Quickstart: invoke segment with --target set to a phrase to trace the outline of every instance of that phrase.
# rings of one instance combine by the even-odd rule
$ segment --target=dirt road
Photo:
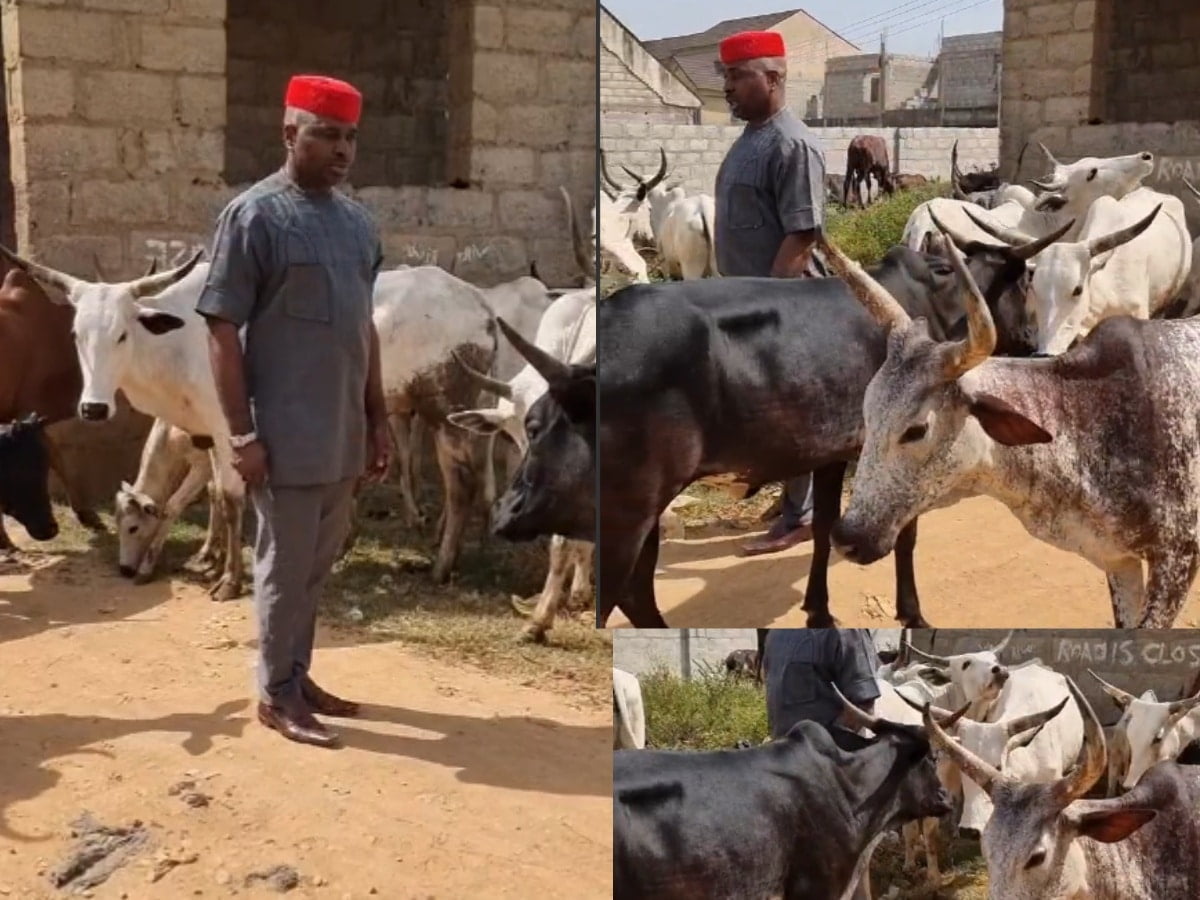
[[[1111,609],[1104,574],[1082,559],[1032,538],[1005,506],[989,498],[974,498],[920,518],[915,567],[922,609],[931,625],[948,628],[1079,628],[1112,627]],[[699,529],[704,536],[663,543],[655,589],[660,609],[671,627],[729,627],[804,626],[802,603],[813,544],[806,543],[780,554],[750,558],[737,557],[740,545],[757,532],[724,528]],[[832,613],[844,627],[893,627],[895,593],[893,557],[889,556],[866,568],[834,557],[828,576]],[[1200,627],[1200,585],[1198,581],[1177,623],[1178,627]],[[629,627],[624,617],[614,612],[609,627]]]
[[[360,643],[324,632],[319,636],[313,674],[331,689],[368,703],[361,720],[337,724],[346,746],[337,752],[297,746],[262,728],[254,719],[251,605],[248,600],[214,605],[194,585],[166,581],[135,588],[84,556],[46,557],[16,573],[0,574],[0,896],[19,898],[61,897],[46,878],[70,847],[69,823],[86,809],[107,826],[144,822],[154,843],[94,891],[95,898],[279,896],[265,887],[244,887],[246,875],[284,863],[302,877],[291,896],[321,898],[610,897],[611,893],[611,779],[608,712],[579,701],[388,643]],[[192,858],[153,883],[150,869],[157,858]],[[207,806],[186,803],[192,794],[204,795]]]

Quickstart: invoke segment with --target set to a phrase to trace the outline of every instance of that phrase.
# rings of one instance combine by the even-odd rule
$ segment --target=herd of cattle
[[[928,883],[942,881],[937,842],[942,817],[950,817],[961,832],[979,836],[989,878],[989,897],[1006,900],[1195,898],[1200,891],[1200,671],[1175,701],[1160,701],[1151,690],[1136,696],[1088,671],[1123,712],[1107,738],[1092,708],[1073,681],[1036,659],[1009,666],[1000,660],[1011,635],[990,649],[941,658],[902,644],[900,653],[882,654],[876,680],[881,695],[869,716],[846,701],[844,720],[873,737],[801,721],[785,737],[759,746],[707,752],[644,749],[644,716],[637,678],[614,668],[614,897],[762,898],[870,898],[869,865],[872,851],[888,830],[902,829],[905,870],[915,870],[918,848],[923,842]]]
[[[64,479],[77,517],[90,528],[104,527],[78,490],[45,426],[74,417],[96,423],[117,414],[117,392],[153,420],[134,483],[123,483],[115,499],[121,573],[140,582],[151,579],[172,524],[209,486],[209,534],[198,556],[216,580],[210,591],[215,600],[242,594],[244,485],[233,467],[228,430],[209,361],[206,325],[195,308],[209,268],[200,251],[180,266],[125,282],[89,281],[25,259],[0,246],[0,257],[11,263],[0,296],[0,511],[20,521],[34,539],[48,540],[58,533],[46,487],[51,467]],[[592,580],[592,530],[563,535],[524,487],[541,476],[523,460],[552,395],[555,413],[577,401],[576,393],[559,394],[562,374],[594,370],[596,350],[594,258],[564,190],[572,243],[585,288],[548,288],[535,274],[482,290],[435,266],[401,267],[381,272],[374,286],[374,320],[380,336],[382,371],[390,421],[396,441],[404,515],[411,526],[422,522],[414,482],[417,425],[431,429],[444,496],[433,579],[445,582],[456,563],[468,518],[478,498],[477,435],[485,436],[484,492],[495,534],[516,540],[552,534],[550,571],[526,635],[542,640],[571,583],[571,598],[587,605]],[[522,459],[506,461],[513,472],[508,489],[496,500],[493,452],[498,435],[511,439]],[[481,392],[499,397],[496,407],[481,405]],[[595,417],[594,397],[576,414]],[[0,529],[0,551],[13,549]]]
[[[896,551],[897,619],[907,627],[924,627],[912,563],[919,514],[976,494],[1004,501],[1032,535],[1087,559],[1106,573],[1117,627],[1168,627],[1176,620],[1200,564],[1200,480],[1200,320],[1200,287],[1181,199],[1143,186],[1155,165],[1151,152],[1062,163],[1042,145],[1050,171],[1029,188],[1006,183],[968,195],[954,178],[960,198],[934,198],[913,210],[901,242],[866,272],[822,236],[816,248],[832,278],[795,280],[732,278],[627,285],[599,303],[601,500],[600,625],[618,607],[635,627],[665,627],[653,593],[661,514],[682,490],[697,479],[732,476],[745,492],[810,471],[814,477],[814,552],[803,604],[810,627],[830,627],[827,569],[831,548],[864,565]],[[858,459],[850,506],[839,520],[842,482],[848,462]]]

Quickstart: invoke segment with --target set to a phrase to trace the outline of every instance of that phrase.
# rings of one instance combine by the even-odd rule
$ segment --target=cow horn
[[[1004,639],[994,646],[990,651],[998,656],[1008,645],[1015,632],[1014,630],[1010,630]]]
[[[1134,239],[1148,228],[1161,209],[1163,203],[1159,203],[1148,215],[1138,222],[1099,238],[1092,239],[1088,243],[1088,251],[1092,258],[1112,250]]]
[[[1018,181],[1021,168],[1023,163],[1023,159],[1029,142],[1026,139],[1019,153],[1012,181],[1014,184]]]
[[[1076,220],[1072,218],[1053,232],[1022,245],[1011,249],[1011,255],[1015,258],[1023,260],[1029,260],[1060,239],[1072,228]]]
[[[1198,189],[1185,177],[1182,178],[1183,183],[1196,198],[1200,201],[1200,189]]]
[[[204,254],[203,247],[194,253],[186,262],[179,266],[154,275],[146,276],[131,282],[129,286],[134,298],[138,299],[156,295],[185,277],[192,271]]]
[[[568,222],[571,234],[573,254],[576,262],[585,278],[595,278],[594,264],[589,257],[586,240],[579,228],[578,222],[575,216],[571,197],[566,188],[560,185],[559,189],[563,197],[567,212]]]
[[[1037,141],[1038,146],[1042,151],[1046,157],[1050,165],[1056,168],[1062,165],[1056,159],[1043,142]]]
[[[602,148],[599,153],[601,165],[601,173],[604,179],[617,193],[621,193],[624,189],[611,175],[608,169],[606,161],[606,153]]]
[[[484,390],[509,400],[513,399],[513,390],[511,384],[492,377],[476,370],[465,361],[456,348],[451,353],[456,362],[479,387]]]
[[[958,710],[953,712],[928,704],[920,704],[903,694],[897,686],[895,692],[903,702],[918,712],[922,712],[927,706],[943,728],[949,728],[955,725],[966,713],[973,704],[967,703]]]
[[[967,203],[973,202],[967,194],[962,189],[956,177],[952,173],[951,177],[952,195],[954,199]]]
[[[991,796],[994,787],[1006,780],[1000,771],[984,760],[949,737],[933,716],[929,704],[922,709],[922,718],[925,729],[931,743],[946,754],[959,768],[987,794]]]
[[[1029,183],[1044,191],[1051,192],[1060,191],[1067,186],[1067,181],[1054,181],[1034,179],[1030,179]]]
[[[931,219],[938,230],[949,238],[954,243],[961,248],[977,242],[966,238],[941,221],[934,212],[932,206],[927,209]],[[933,237],[932,233],[927,233],[925,237],[929,238]]]
[[[660,144],[660,166],[659,170],[645,185],[647,193],[659,184],[666,178],[668,166],[666,153],[664,148]]]
[[[85,281],[23,258],[0,243],[0,254],[15,265],[34,277],[63,291],[69,298],[72,291]]]
[[[1064,697],[1061,701],[1052,708],[1005,721],[1004,725],[1009,739],[1035,728],[1043,726],[1060,713],[1070,699],[1069,697]]]
[[[913,653],[942,668],[949,668],[952,662],[946,657],[936,656],[919,649],[906,641],[901,644],[906,647]]]
[[[1101,686],[1105,693],[1122,709],[1127,709],[1132,702],[1136,699],[1132,694],[1121,689],[1106,681],[1093,671],[1089,667],[1087,671]]]
[[[533,278],[540,281],[542,280],[536,266],[536,261],[531,260],[529,268],[529,277]]]
[[[1014,248],[1030,243],[1035,239],[1031,236],[1016,228],[1012,228],[990,222],[983,218],[978,217],[968,209],[963,209],[964,213],[979,229]]]
[[[966,293],[965,304],[968,320],[968,335],[966,339],[950,344],[946,361],[945,376],[950,380],[956,379],[988,358],[995,349],[997,337],[994,321],[977,284],[970,273],[958,248],[951,242],[949,258]],[[1004,647],[1008,638],[999,646]]]
[[[1177,722],[1197,707],[1200,703],[1200,694],[1191,697],[1171,702],[1168,706],[1168,710],[1169,718],[1160,731],[1165,732],[1168,730]]]
[[[1107,751],[1103,731],[1090,705],[1079,690],[1073,679],[1068,676],[1066,680],[1070,691],[1080,709],[1084,722],[1084,739],[1077,759],[1071,770],[1061,779],[1055,783],[1054,790],[1059,803],[1064,807],[1083,796],[1105,772],[1107,765]]]
[[[528,341],[500,317],[496,317],[496,321],[506,337],[523,358],[552,385],[559,383],[569,377],[570,371],[568,366],[545,351]]]
[[[630,168],[623,164],[618,166],[628,175],[637,182],[639,188],[645,188],[646,184],[640,175],[633,172]]]
[[[853,728],[865,728],[876,732],[880,721],[878,717],[867,713],[850,702],[842,693],[834,683],[830,682],[830,687],[843,705],[847,719]]]
[[[153,257],[143,277],[148,277],[154,275],[157,271],[158,265],[158,261],[157,257]]]
[[[835,275],[845,281],[853,293],[877,322],[885,328],[907,327],[911,322],[911,318],[901,305],[856,262],[852,260],[828,240],[827,234],[822,229],[818,237],[818,248],[824,253]]]

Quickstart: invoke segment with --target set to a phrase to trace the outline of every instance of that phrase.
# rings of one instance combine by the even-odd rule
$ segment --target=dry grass
[[[369,488],[360,499],[360,528],[355,547],[335,566],[321,610],[322,620],[346,637],[356,640],[398,641],[440,658],[451,656],[525,683],[563,691],[591,704],[602,706],[611,690],[611,635],[595,628],[592,609],[558,619],[544,647],[520,641],[524,620],[512,610],[511,597],[537,595],[545,578],[548,541],[517,545],[484,535],[480,515],[469,526],[458,566],[448,585],[433,585],[429,572],[435,553],[432,524],[423,530],[409,530],[402,524],[398,489],[389,484]],[[79,526],[68,507],[55,506],[61,534],[53,541],[36,545],[36,552],[67,555],[94,554],[115,572],[118,547],[110,511],[101,512],[109,533],[96,535]],[[158,575],[202,586],[202,578],[181,567],[203,544],[208,510],[204,503],[192,506],[172,530],[163,551]],[[426,478],[423,508],[435,521],[441,496]],[[252,510],[248,515],[247,537],[252,540]]]

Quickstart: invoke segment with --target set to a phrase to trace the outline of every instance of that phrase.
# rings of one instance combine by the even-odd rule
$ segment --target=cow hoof
[[[132,582],[136,585],[144,585],[154,581],[154,572],[152,571],[138,571],[133,577]]]
[[[519,597],[516,595],[510,595],[510,603],[515,612],[520,615],[527,618],[532,615],[536,605],[534,601]]]
[[[209,591],[211,599],[215,602],[227,602],[237,599],[240,595],[240,588],[232,582],[226,579],[223,579],[215,585]]]
[[[82,510],[74,510],[75,516],[80,524],[89,529],[106,533],[107,529],[103,522],[95,511],[90,509],[84,509]]]
[[[518,638],[518,643],[529,643],[542,645],[546,644],[546,633],[544,629],[539,626],[529,625],[523,629]]]

